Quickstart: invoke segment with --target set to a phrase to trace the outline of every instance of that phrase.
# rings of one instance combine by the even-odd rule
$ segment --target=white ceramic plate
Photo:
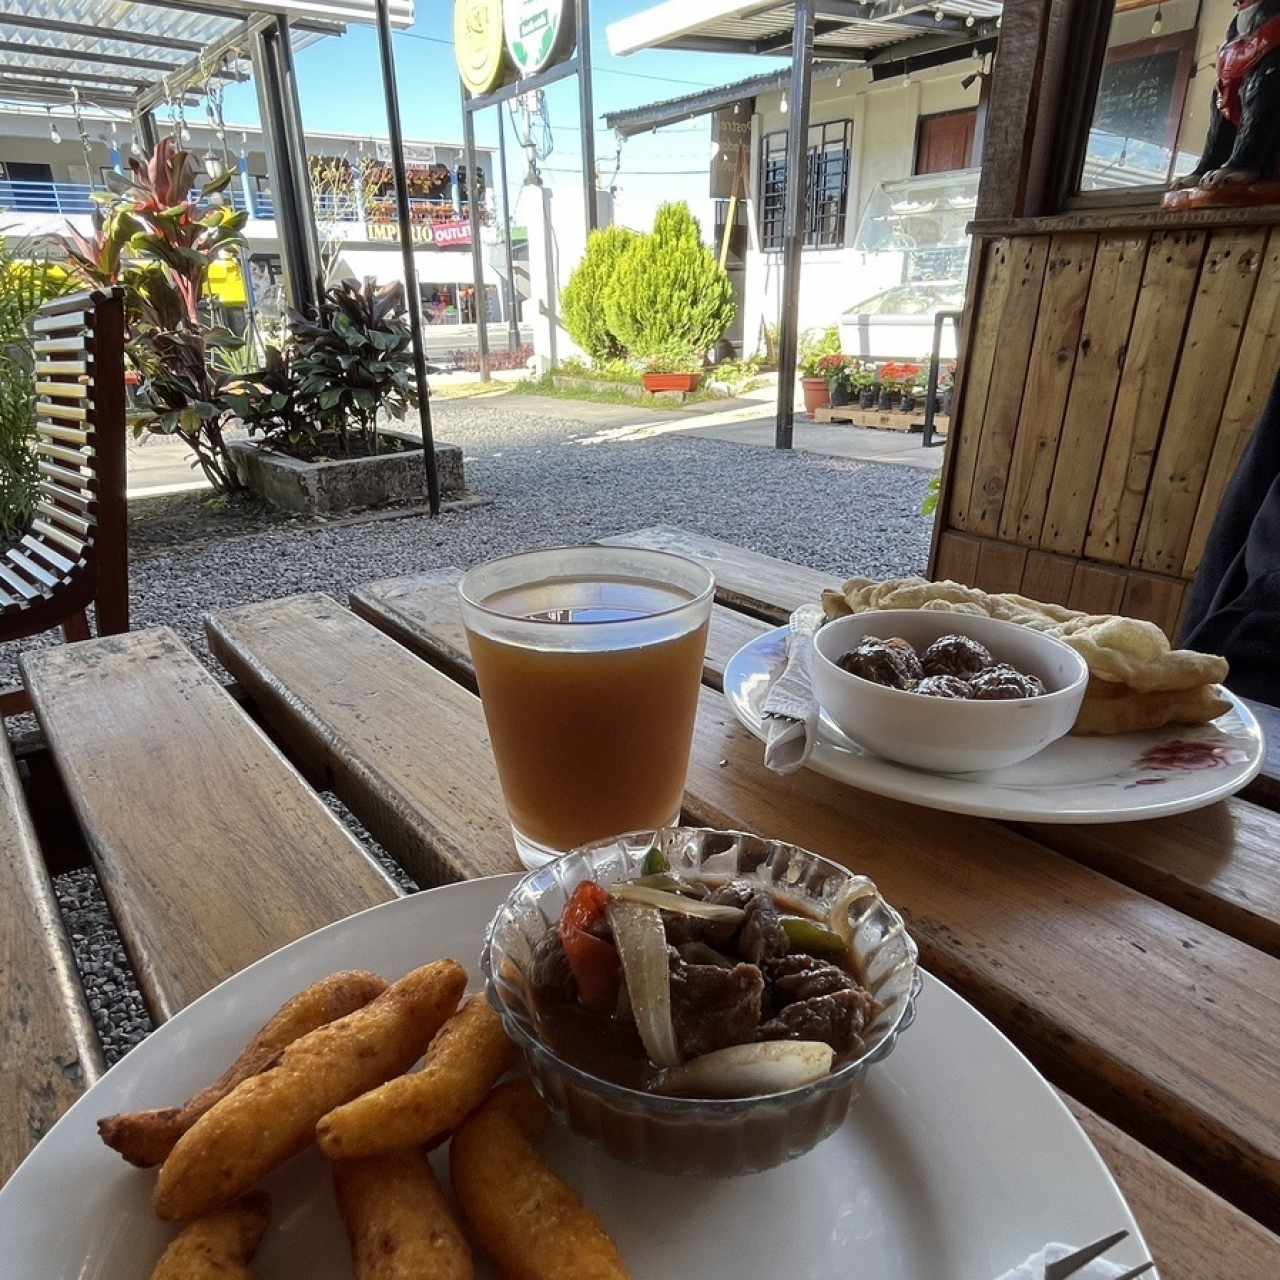
[[[1259,724],[1242,701],[1224,689],[1233,709],[1208,725],[1104,737],[1064,737],[1026,761],[1004,769],[963,774],[931,773],[877,757],[847,736],[823,713],[818,741],[806,767],[865,791],[945,811],[1009,820],[1070,824],[1134,821],[1191,811],[1236,793],[1256,776],[1264,760],[1264,740]],[[788,627],[784,626],[750,640],[729,661],[724,672],[724,692],[739,721],[758,738],[765,739],[762,708],[769,683],[784,660]]]
[[[1110,1256],[1131,1266],[1148,1257],[1127,1207],[1098,1155],[1051,1088],[1007,1040],[965,1002],[926,974],[917,1020],[887,1060],[873,1068],[844,1128],[807,1156],[764,1174],[727,1181],[694,1181],[647,1175],[622,1165],[556,1126],[545,1149],[551,1162],[601,1215],[637,1280],[695,1276],[708,1280],[741,1280],[746,1259],[751,1277],[832,1278],[856,1275],[865,1280],[991,1280],[1052,1239],[1082,1244],[1124,1227],[1134,1236]],[[375,907],[310,935],[251,966],[184,1010],[137,1047],[66,1114],[0,1191],[0,1275],[45,1280],[136,1280],[146,1276],[173,1231],[150,1213],[151,1173],[131,1168],[97,1140],[95,1121],[111,1112],[178,1102],[215,1075],[277,1006],[305,985],[341,968],[366,967],[391,978],[430,960],[451,956],[466,964],[474,986],[482,932],[517,878],[510,875],[452,885]],[[258,1280],[350,1280],[350,1263],[327,1172],[314,1148],[276,1172],[266,1183],[275,1198],[272,1225],[253,1267]],[[438,1151],[432,1159],[443,1176],[448,1160]]]

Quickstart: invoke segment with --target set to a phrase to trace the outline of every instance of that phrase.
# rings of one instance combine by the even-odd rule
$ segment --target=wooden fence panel
[[[1132,565],[1154,571],[1181,573],[1200,496],[1222,418],[1222,409],[1231,381],[1245,321],[1251,307],[1267,235],[1265,228],[1224,230],[1214,234],[1205,261],[1142,516]]]
[[[1107,442],[1108,430],[1118,393],[1147,256],[1148,238],[1140,234],[1104,236],[1099,244],[1067,408],[1051,484],[1040,545],[1044,549],[1074,556],[1081,555]]]
[[[1051,243],[1027,375],[998,526],[1000,537],[1035,548],[1039,543],[1072,380],[1097,249],[1097,237],[1093,235],[1056,236]]]
[[[1088,558],[1111,563],[1128,563],[1137,532],[1153,458],[1160,436],[1206,241],[1204,232],[1169,232],[1153,235],[1147,261],[1088,529],[1084,552]]]

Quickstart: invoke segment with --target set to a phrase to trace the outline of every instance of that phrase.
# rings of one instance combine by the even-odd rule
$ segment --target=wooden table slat
[[[634,546],[673,552],[704,563],[716,577],[716,599],[722,604],[772,622],[784,622],[799,605],[817,603],[824,588],[839,588],[843,580],[836,575],[819,572],[737,546],[721,540],[670,526],[661,525],[600,540],[605,545]]]
[[[101,1049],[77,975],[67,934],[37,842],[7,737],[0,744],[0,1186],[56,1120],[104,1070]]]
[[[1162,1280],[1239,1280],[1243,1277],[1280,1277],[1280,1238],[1275,1235],[1068,1095],[1062,1098],[1094,1144],[1121,1189],[1151,1249]]]
[[[810,847],[873,875],[888,897],[907,912],[929,968],[987,1012],[1065,1086],[1131,1114],[1144,1136],[1275,1221],[1280,1177],[1280,1125],[1268,1102],[1280,1089],[1280,962],[992,822],[914,807],[860,793],[807,770],[782,780],[762,767],[760,743],[739,726],[721,695],[703,690],[685,805],[693,817],[714,826],[742,828]],[[416,647],[429,654],[434,636],[424,630]],[[417,611],[447,616],[448,602]]]
[[[221,611],[205,618],[211,651],[243,688],[274,735],[296,757],[308,762],[422,886],[519,870],[478,697],[327,596],[311,594]],[[459,623],[442,640],[442,660],[452,665],[458,658]],[[435,585],[457,614],[454,586],[445,579]]]
[[[396,895],[397,888],[297,772],[167,627],[22,654],[23,675],[152,1015],[165,1019],[228,976],[305,933]]]

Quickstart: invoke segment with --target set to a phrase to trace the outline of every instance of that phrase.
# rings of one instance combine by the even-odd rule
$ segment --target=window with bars
[[[846,119],[811,125],[809,129],[807,155],[807,181],[804,217],[804,247],[809,248],[836,248],[844,243],[852,129],[852,121]],[[782,249],[787,181],[786,130],[765,135],[762,140],[759,207],[761,248],[766,251]]]

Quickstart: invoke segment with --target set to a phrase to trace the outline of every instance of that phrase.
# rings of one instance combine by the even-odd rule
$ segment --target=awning
[[[953,46],[995,37],[1002,8],[1001,0],[934,0],[930,3],[902,3],[898,0],[816,0],[814,58],[867,64],[911,58],[923,58]],[[609,50],[617,56],[655,48],[758,55],[787,55],[791,49],[794,14],[793,5],[751,0],[668,0],[607,26]]]
[[[173,0],[172,7],[164,0],[7,0],[0,15],[0,96],[12,100],[57,104],[73,101],[130,111],[190,88],[202,89],[209,80],[241,80],[247,78],[246,54],[250,25],[270,13],[289,17],[295,50],[327,35],[341,35],[347,22],[375,22],[374,0]],[[392,24],[402,28],[414,22],[414,0],[389,0]]]

